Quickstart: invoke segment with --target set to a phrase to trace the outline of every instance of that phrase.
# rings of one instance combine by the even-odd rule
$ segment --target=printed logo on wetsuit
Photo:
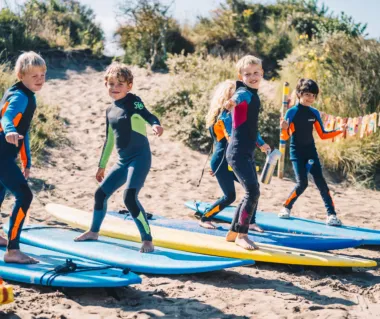
[[[308,119],[309,122],[315,122],[315,118],[311,118],[313,119]]]
[[[139,109],[140,110],[144,109],[144,104],[140,102],[134,102],[135,108],[135,109]]]

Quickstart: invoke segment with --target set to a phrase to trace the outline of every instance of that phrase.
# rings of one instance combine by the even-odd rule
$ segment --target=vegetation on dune
[[[45,50],[53,48],[57,49],[91,49],[93,53],[97,54],[102,53],[104,35],[102,30],[98,24],[94,21],[95,17],[93,11],[76,0],[28,0],[25,4],[21,6],[18,14],[6,8],[0,11],[0,60],[4,61],[9,58],[13,58],[21,52],[30,50],[39,51]]]

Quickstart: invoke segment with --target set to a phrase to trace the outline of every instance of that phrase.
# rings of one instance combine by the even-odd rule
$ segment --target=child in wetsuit
[[[311,167],[310,172],[325,204],[327,211],[327,215],[326,224],[332,226],[342,226],[341,222],[337,217],[333,201],[327,184],[323,176],[322,171],[313,136],[313,128],[315,128],[321,139],[326,139],[333,138],[343,132],[345,127],[329,132],[325,131],[319,111],[311,106],[314,102],[318,95],[319,91],[317,83],[310,79],[300,79],[296,88],[298,103],[287,111],[285,118],[281,123],[282,130],[281,139],[285,141],[291,137],[290,148],[290,158],[296,178],[297,184],[284,204],[284,207],[279,214],[280,218],[288,219],[290,217],[291,209],[298,198],[306,189],[308,185],[308,176],[307,164],[310,159],[315,162]]]
[[[141,252],[152,252],[154,248],[152,242],[152,237],[146,214],[138,198],[139,192],[142,188],[151,166],[151,152],[146,132],[146,121],[150,124],[155,135],[162,136],[163,130],[157,117],[148,111],[140,98],[130,92],[133,84],[133,75],[126,65],[119,63],[113,63],[106,69],[105,82],[109,95],[113,100],[112,105],[106,110],[106,137],[96,177],[101,184],[95,193],[95,201],[93,219],[91,229],[75,239],[77,241],[96,240],[103,220],[107,210],[107,201],[112,194],[123,185],[126,184],[123,198],[126,206],[130,212],[140,232],[142,243]],[[105,168],[112,151],[115,142],[118,154],[118,161],[104,179]]]
[[[232,98],[225,103],[225,108],[232,111],[232,133],[228,145],[226,154],[227,162],[232,168],[238,180],[245,190],[245,195],[239,205],[236,209],[234,218],[231,224],[231,227],[226,239],[228,241],[234,241],[237,245],[249,250],[257,249],[257,246],[248,237],[248,230],[251,222],[251,229],[261,232],[263,231],[255,222],[255,213],[260,194],[259,186],[254,158],[254,152],[256,147],[258,132],[258,119],[260,107],[260,101],[257,90],[263,76],[262,61],[255,56],[247,55],[240,59],[237,63],[238,78],[237,89]]]
[[[226,207],[235,201],[236,195],[234,181],[239,182],[231,168],[228,166],[226,158],[226,151],[229,139],[231,135],[232,123],[231,113],[223,108],[224,103],[231,98],[236,90],[236,81],[227,80],[217,86],[210,103],[210,108],[206,118],[206,123],[209,128],[210,134],[214,143],[214,149],[210,163],[212,175],[216,177],[219,185],[223,192],[223,196],[210,206],[206,210],[200,221],[200,226],[209,229],[216,229],[215,225],[211,221],[216,215]],[[257,146],[264,152],[270,151],[270,147],[264,142],[258,133]]]
[[[36,109],[36,103],[35,92],[40,91],[45,82],[46,66],[45,61],[39,55],[34,52],[27,52],[20,55],[16,63],[15,70],[17,77],[19,81],[6,91],[0,103],[0,206],[5,197],[5,188],[14,195],[16,200],[11,215],[8,236],[8,240],[0,236],[0,246],[7,246],[7,251],[4,256],[4,261],[10,263],[19,263],[26,264],[39,263],[35,259],[26,255],[20,251],[19,241],[20,235],[25,218],[32,201],[33,196],[27,182],[30,173],[31,161],[29,142],[29,130],[34,113]],[[22,165],[22,170],[17,166],[16,159],[19,153]]]

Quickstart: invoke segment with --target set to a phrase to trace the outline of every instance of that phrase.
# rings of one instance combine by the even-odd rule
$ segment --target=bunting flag
[[[377,113],[371,113],[373,114],[369,115],[369,123],[367,129],[367,135],[369,135],[373,133],[376,133],[377,129]]]
[[[341,125],[342,127],[343,122],[343,118],[339,117],[337,117],[335,118],[335,122],[334,129],[336,130],[340,129]],[[342,138],[342,134],[337,136],[332,139],[332,142],[340,140]]]
[[[362,138],[366,136],[367,136],[367,129],[369,122],[369,115],[365,115],[362,119],[362,121],[360,131],[360,138]]]
[[[348,118],[347,121],[347,136],[348,138],[356,136],[355,135],[355,118]]]

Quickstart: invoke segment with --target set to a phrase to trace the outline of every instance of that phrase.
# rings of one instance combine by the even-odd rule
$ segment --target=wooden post
[[[280,129],[280,140],[279,149],[282,155],[278,163],[278,176],[281,180],[283,178],[284,172],[285,157],[286,149],[286,141],[281,140],[281,127]],[[289,90],[290,90],[288,82],[284,82],[283,89],[282,105],[281,110],[281,119],[283,119],[288,108],[288,104]]]

